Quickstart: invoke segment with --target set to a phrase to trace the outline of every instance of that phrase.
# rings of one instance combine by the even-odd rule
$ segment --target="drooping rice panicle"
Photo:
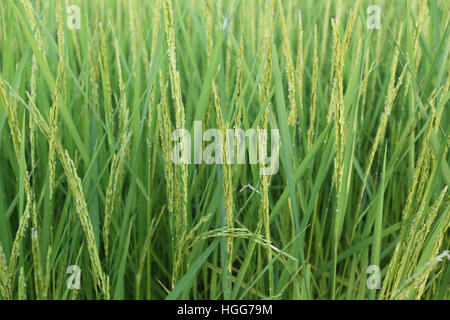
[[[409,254],[404,254],[403,249],[406,245],[408,235],[413,234],[417,228],[417,218],[420,217],[421,209],[417,208],[416,218],[411,223],[406,223],[408,220],[409,221],[413,211],[416,207],[413,202],[414,198],[417,196],[417,190],[423,182],[426,176],[428,176],[428,169],[430,158],[429,149],[430,147],[431,123],[430,123],[424,140],[422,146],[422,148],[416,163],[412,184],[409,190],[407,199],[402,214],[402,218],[405,223],[402,229],[400,238],[396,246],[388,268],[384,282],[380,292],[380,297],[384,297],[389,292],[394,292],[398,288],[401,277],[400,276],[404,269],[405,258]],[[409,238],[409,242],[411,242],[411,238]],[[399,262],[403,260],[403,264]]]
[[[262,121],[262,125],[261,129],[265,131],[260,131],[260,128],[258,126],[258,145],[260,154],[259,155],[260,174],[261,188],[261,206],[260,210],[264,227],[266,241],[270,244],[271,243],[270,220],[269,192],[271,177],[270,175],[261,174],[261,170],[268,164],[263,163],[266,155],[262,154],[267,150],[268,134],[267,136],[268,124],[268,117],[269,109],[268,107],[264,113]],[[269,296],[273,296],[274,285],[274,281],[273,268],[271,265],[269,268]],[[268,247],[267,254],[268,264],[272,264],[272,250]],[[273,154],[270,156],[274,156]]]
[[[75,164],[59,140],[55,140],[55,149],[61,164],[64,170],[70,190],[74,199],[75,207],[77,213],[84,231],[88,246],[89,257],[92,265],[94,276],[100,288],[105,299],[110,299],[109,284],[109,277],[103,272],[100,259],[95,240],[93,229],[84,194],[81,180],[77,173]],[[40,113],[33,104],[29,105],[29,110],[39,128],[48,140],[50,140],[50,127]],[[12,251],[14,252],[18,252],[18,248]],[[10,262],[10,266],[14,266],[16,265]],[[28,216],[24,214],[23,217]]]
[[[92,225],[83,192],[82,183],[76,171],[75,164],[65,149],[65,151],[59,150],[60,159],[67,176],[68,183],[73,195],[75,203],[75,207],[81,222],[87,242],[88,251],[95,279],[103,294],[106,300],[110,299],[109,286],[109,277],[103,272],[99,255],[96,244]]]
[[[22,173],[24,177],[24,187],[26,195],[26,203],[24,211],[19,220],[19,224],[12,247],[11,252],[9,268],[11,281],[15,279],[17,261],[20,251],[21,244],[25,236],[25,232],[28,225],[30,214],[33,214],[33,224],[36,225],[36,211],[31,207],[34,207],[34,194],[30,182],[30,176],[25,162],[22,169]],[[14,151],[17,162],[20,163],[21,159],[21,149],[24,142],[21,132],[19,128],[17,110],[17,104],[12,102],[9,97],[5,84],[0,73],[0,92],[8,121],[13,142]]]
[[[435,253],[434,257],[429,261],[412,276],[408,278],[402,286],[398,290],[394,292],[390,299],[402,300],[409,299],[415,297],[411,297],[412,292],[418,289],[419,292],[417,294],[416,299],[420,299],[421,293],[423,289],[423,284],[426,280],[431,272],[435,267],[439,263],[448,256],[448,251],[444,251],[444,252],[438,255]],[[442,239],[441,238],[438,242],[439,246]]]
[[[364,191],[374,158],[380,144],[384,139],[387,125],[389,117],[392,111],[396,97],[403,80],[405,74],[407,70],[407,66],[404,67],[402,72],[397,81],[395,76],[397,68],[399,51],[397,49],[394,54],[394,58],[391,70],[391,75],[388,88],[387,95],[385,101],[385,107],[383,112],[381,116],[380,123],[376,133],[374,142],[371,149],[367,166],[365,172],[361,194],[358,207],[357,212],[359,212]],[[399,34],[399,38],[398,43],[401,39],[401,34]]]
[[[174,18],[173,17],[172,0],[164,0],[165,23],[168,49],[169,65],[169,77],[171,85],[172,98],[173,98],[175,105],[175,111],[176,129],[183,129],[185,125],[185,114],[184,105],[182,100],[180,78],[176,63]],[[181,165],[175,168],[177,172],[176,177],[180,180],[181,186],[177,195],[176,200],[180,205],[179,210],[176,214],[180,216],[177,223],[178,251],[182,252],[182,239],[186,233],[187,225],[188,187],[188,175],[186,162],[181,164]],[[179,261],[175,261],[172,280],[173,283],[177,279],[179,270],[181,266],[182,262],[180,257]]]

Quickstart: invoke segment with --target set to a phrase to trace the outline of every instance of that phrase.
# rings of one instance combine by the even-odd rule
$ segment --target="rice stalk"
[[[119,132],[120,133],[124,132],[126,127],[128,126],[129,116],[129,110],[127,106],[128,103],[127,98],[127,93],[124,82],[123,77],[120,59],[119,44],[117,39],[115,39],[115,45],[116,63],[118,76],[119,88]]]
[[[169,76],[171,87],[172,97],[175,103],[175,111],[176,129],[183,129],[185,125],[185,114],[184,105],[182,100],[180,78],[176,63],[176,51],[174,22],[172,4],[171,0],[164,0],[165,23],[168,48],[169,72]],[[180,205],[177,211],[176,223],[177,235],[177,251],[181,254],[183,246],[182,239],[187,230],[187,217],[188,195],[188,189],[187,185],[188,179],[187,165],[184,163],[175,168],[177,181],[181,184],[181,188],[177,188],[176,202]],[[174,264],[172,279],[172,285],[178,277],[179,270],[182,264],[182,258],[178,256]]]
[[[55,149],[57,136],[59,112],[60,106],[62,102],[61,93],[62,95],[61,86],[64,75],[64,40],[62,16],[61,0],[57,1],[57,30],[58,46],[59,58],[58,69],[55,88],[53,95],[53,102],[50,113],[50,128],[49,151],[49,194],[50,200],[52,200],[55,186],[56,165],[55,158]]]
[[[112,104],[112,92],[110,76],[110,69],[107,54],[107,38],[101,22],[99,26],[100,38],[100,47],[99,60],[100,60],[104,70],[105,87],[106,91],[105,94],[105,107],[106,121],[108,136],[108,140],[111,147],[113,143],[114,129],[114,124]]]
[[[318,70],[318,66],[319,62],[318,63],[317,49],[318,51],[317,44],[317,27],[315,24],[314,33],[314,46],[313,65],[312,88],[311,98],[310,115],[310,123],[309,128],[307,133],[308,141],[308,149],[311,148],[314,137],[314,131],[316,112],[317,87]]]
[[[286,24],[282,5],[281,0],[278,0],[278,4],[282,29],[283,43],[283,50],[286,61],[286,71],[288,82],[288,94],[290,105],[290,109],[288,118],[288,122],[295,130],[297,119],[298,110],[297,109],[295,83],[294,68],[289,40],[287,35]]]
[[[212,89],[216,114],[216,120],[218,128],[222,134],[223,139],[222,146],[222,164],[223,180],[224,196],[225,218],[226,227],[231,228],[233,227],[234,210],[233,209],[233,190],[231,165],[229,163],[229,156],[227,146],[229,144],[228,140],[229,138],[226,132],[228,126],[225,122],[222,112],[216,85],[213,79]],[[231,273],[231,269],[233,260],[233,237],[227,237],[227,254],[228,260],[227,264],[229,273]]]
[[[300,112],[303,112],[303,81],[304,63],[303,36],[304,30],[303,32],[302,17],[300,9],[298,12],[298,28],[297,32],[298,36],[297,57],[296,66],[296,72],[297,90],[299,98],[299,104]],[[292,123],[294,122],[294,117],[298,117],[293,115],[287,119]],[[295,120],[297,123],[298,121],[296,118]]]
[[[267,150],[267,146],[268,138],[267,134],[268,126],[268,118],[269,108],[267,108],[264,114],[262,121],[262,130],[266,130],[261,132],[259,126],[257,131],[261,133],[258,135],[259,157],[260,173],[261,191],[261,205],[260,209],[261,221],[263,221],[264,228],[265,232],[265,237],[266,241],[270,244],[271,243],[270,220],[269,190],[270,188],[271,175],[267,175],[261,174],[261,171],[265,168],[264,157],[263,150]],[[267,260],[270,265],[269,270],[269,296],[273,296],[274,284],[274,276],[272,262],[272,251],[268,246],[267,251]],[[271,157],[276,156],[272,154]]]

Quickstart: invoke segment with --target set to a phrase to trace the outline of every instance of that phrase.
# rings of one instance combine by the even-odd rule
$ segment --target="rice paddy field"
[[[291,1],[287,0],[48,0],[0,0],[0,299],[246,299],[449,299],[449,170],[450,2],[442,0]],[[194,133],[195,129],[215,129],[218,133],[265,130],[268,139],[223,135],[219,141],[245,141],[245,163],[223,161],[227,147],[207,148],[213,140]],[[267,175],[264,160],[251,161],[250,151],[268,144],[269,139],[275,147],[268,151],[275,166]],[[195,161],[195,157],[209,152],[214,161]],[[176,128],[191,135],[173,139]],[[173,160],[180,150],[184,156],[179,162]],[[239,152],[233,145],[231,159]]]

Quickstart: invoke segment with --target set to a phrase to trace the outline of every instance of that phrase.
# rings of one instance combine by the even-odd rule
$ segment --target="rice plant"
[[[0,0],[0,299],[419,299],[449,299],[449,228],[450,216],[449,186],[450,6],[449,1],[406,0],[306,1],[284,0],[91,0]]]

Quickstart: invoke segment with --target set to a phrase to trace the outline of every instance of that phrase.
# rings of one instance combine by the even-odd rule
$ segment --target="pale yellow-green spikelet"
[[[27,202],[24,212],[21,217],[19,221],[19,227],[16,234],[11,251],[10,259],[9,264],[10,278],[15,280],[17,262],[19,257],[20,253],[21,244],[24,238],[30,216],[30,204],[31,203]]]
[[[268,121],[269,107],[265,110],[262,122],[262,130],[266,131],[260,131],[258,126],[258,136],[259,158],[260,172],[261,190],[261,201],[260,214],[261,214],[264,227],[265,237],[266,241],[270,244],[271,243],[270,222],[269,215],[270,211],[269,202],[269,192],[271,177],[270,175],[261,174],[262,171],[266,165],[264,161],[266,155],[262,153],[267,150],[268,134],[267,136],[268,125]],[[269,296],[273,296],[274,285],[273,272],[273,268],[271,265],[269,268]],[[272,264],[272,250],[269,248],[267,248],[267,254],[268,264]]]
[[[129,111],[127,105],[127,93],[125,89],[125,84],[123,78],[121,65],[120,58],[120,54],[118,41],[116,38],[115,42],[115,46],[116,60],[117,70],[119,81],[119,98],[118,96],[119,102],[119,129],[118,133],[121,134],[123,133],[128,124]]]
[[[235,128],[239,133],[239,129],[241,129],[241,125],[243,108],[242,75],[243,52],[243,38],[241,38],[240,43],[240,48],[239,57],[237,62],[236,81],[236,106],[238,110],[235,121]],[[238,148],[241,142],[241,136],[238,134],[236,136],[236,146],[235,151],[237,154]]]
[[[259,97],[261,105],[265,103],[270,103],[270,101],[265,101],[268,97],[268,93],[270,90],[271,79],[272,73],[272,53],[271,46],[270,34],[268,30],[266,30],[266,34],[264,40],[264,45],[262,53],[263,54],[262,58],[266,60],[263,73],[263,77],[261,82],[259,86]]]
[[[155,234],[158,224],[159,224],[165,210],[165,205],[158,216],[159,217],[154,217],[151,222],[149,229],[148,229],[146,238],[144,242],[144,244],[141,251],[142,253],[139,262],[139,267],[138,271],[136,275],[136,292],[139,292],[140,288],[140,284],[142,279],[142,275],[144,270],[146,259],[149,253],[150,246],[152,239]],[[137,294],[137,299],[139,299],[139,294]]]
[[[439,210],[447,194],[448,186],[445,186],[435,203],[434,206],[429,209],[429,213],[425,217],[424,222],[422,226],[418,231],[414,243],[414,248],[422,248],[424,244],[427,235],[431,229],[431,226],[438,213]],[[419,257],[419,250],[414,250],[412,257],[408,261],[408,274],[411,274],[417,261]]]
[[[155,14],[155,18],[153,24],[153,30],[151,52],[150,60],[150,64],[153,63],[156,52],[156,47],[158,39],[160,23],[161,11],[161,1],[157,1]],[[148,118],[148,132],[151,133],[153,128],[152,127],[153,116],[154,112],[157,112],[156,107],[156,95],[157,89],[156,83],[151,89],[150,97],[148,107],[149,111]],[[154,134],[155,139],[153,141],[157,141],[161,127],[161,123],[157,120],[156,123]],[[152,157],[150,161],[154,164],[156,163],[157,148],[153,147]],[[150,181],[153,181],[155,172],[157,166],[153,165],[151,169],[149,177]],[[147,137],[147,142],[149,153],[150,154],[152,149],[152,140],[150,136]],[[151,184],[149,184],[148,191],[148,200],[151,204],[152,199],[151,198],[152,191],[151,188]],[[158,117],[156,114],[156,120]],[[148,206],[151,208],[151,205]]]
[[[375,63],[373,61],[369,68],[369,64],[370,58],[369,60],[370,53],[369,48],[366,48],[365,54],[364,73],[364,77],[361,84],[359,92],[359,98],[362,98],[361,105],[362,106],[361,115],[362,120],[364,119],[364,115],[367,96],[367,89],[369,81],[369,77],[374,67]]]
[[[406,238],[403,242],[401,247],[399,242],[394,253],[394,256],[400,255],[400,262],[396,269],[393,271],[394,279],[392,287],[392,291],[396,291],[400,284],[401,276],[403,272],[408,266],[409,263],[414,264],[408,253],[410,251],[403,248],[412,248],[417,251],[421,249],[417,244],[416,240],[418,228],[421,221],[421,217],[424,210],[425,202],[422,202],[418,209],[410,205],[413,204],[413,195],[415,199],[421,199],[425,185],[429,176],[431,157],[430,149],[431,147],[429,142],[432,129],[432,120],[428,127],[427,131],[417,163],[413,184],[407,202],[403,216],[404,221],[408,221],[408,219],[412,214],[412,210],[417,210],[409,226]],[[433,119],[436,114],[432,114]]]
[[[132,0],[127,2],[128,3],[129,11],[128,10],[129,16],[129,26],[131,45],[131,55],[132,61],[136,61],[137,55],[137,38],[136,17],[135,6],[135,2],[136,1]],[[161,0],[156,0],[159,1]]]
[[[431,272],[443,259],[435,255],[412,276],[407,279],[406,280],[399,289],[394,292],[390,297],[391,300],[398,300],[415,299],[413,298],[419,299],[424,289],[424,286],[428,277]],[[413,294],[418,290],[419,292],[414,298]],[[439,247],[441,241],[438,241]]]
[[[171,124],[166,93],[166,89],[162,81],[163,81],[161,73],[160,74],[161,102],[157,107],[159,121],[161,124],[160,135],[164,164],[164,171],[166,186],[166,194],[170,218],[169,220],[169,224],[172,236],[172,253],[174,257],[174,265],[172,273],[172,285],[173,285],[177,275],[178,269],[181,263],[177,260],[179,255],[179,242],[180,242],[178,233],[179,229],[179,215],[177,215],[176,192],[177,189],[175,185],[175,167],[171,160],[171,142],[172,124]]]
[[[226,227],[233,228],[233,193],[232,174],[230,162],[228,158],[234,155],[229,154],[227,146],[229,144],[226,130],[227,126],[224,120],[221,108],[215,80],[213,79],[212,87],[216,116],[217,125],[222,135],[222,163],[224,196],[225,218]],[[233,252],[233,237],[227,237],[228,272],[231,272]]]
[[[428,10],[427,9],[427,1],[423,0],[422,0],[421,9],[420,7],[420,12],[415,28],[413,38],[413,53],[415,61],[415,66],[410,66],[411,68],[413,67],[417,69],[420,63],[419,48],[418,43],[419,45],[419,38],[422,26],[423,23]],[[411,75],[409,72],[407,76],[408,78],[405,84],[405,97],[408,93],[411,79]]]
[[[99,26],[101,47],[100,54],[101,60],[104,70],[105,85],[106,91],[105,111],[107,120],[106,125],[107,123],[107,130],[110,130],[111,134],[112,135],[108,134],[108,140],[111,146],[113,143],[112,137],[114,134],[114,123],[113,119],[112,98],[112,91],[110,77],[109,64],[107,54],[107,39],[105,31],[103,29],[102,22]]]
[[[391,70],[391,76],[388,88],[388,90],[385,102],[385,108],[381,116],[380,123],[376,132],[375,139],[370,152],[368,164],[366,168],[364,179],[363,188],[368,178],[373,161],[378,147],[382,142],[384,138],[389,117],[397,95],[399,89],[402,83],[404,77],[407,70],[407,66],[405,66],[397,82],[396,81],[395,73],[397,68],[399,51],[397,49],[394,54],[394,58]],[[401,39],[401,32],[399,32],[398,40],[399,43]],[[361,199],[363,195],[363,192],[361,192]]]
[[[297,57],[296,67],[297,71],[296,70],[297,78],[297,87],[299,98],[299,102],[300,110],[303,110],[303,72],[304,68],[303,49],[303,31],[301,11],[299,9],[298,14],[298,29],[297,34],[298,38]]]
[[[4,300],[11,299],[11,286],[10,273],[9,273],[5,255],[1,243],[0,244],[0,298]]]
[[[234,19],[230,19],[230,16],[233,14],[234,10],[235,0],[231,0],[231,4],[230,2],[228,9],[227,7],[227,13],[223,19],[222,28],[224,30],[228,28],[229,30],[233,30],[234,26]],[[232,51],[230,50],[226,50],[225,65],[225,77],[226,79],[230,79],[231,67],[233,63],[232,60]],[[229,94],[230,87],[231,81],[226,81],[225,86],[227,94]],[[232,47],[232,41],[231,37],[227,37],[227,46],[228,48]]]
[[[21,300],[25,300],[27,299],[26,290],[26,281],[23,267],[21,267],[20,270],[19,274],[18,287],[18,299]]]
[[[232,228],[224,227],[205,232],[196,237],[190,242],[190,246],[194,245],[200,241],[210,238],[224,237],[228,237],[244,239],[250,239],[260,245],[267,249],[270,249],[274,252],[279,253],[283,256],[293,261],[298,262],[296,258],[281,250],[270,243],[261,235],[250,231],[244,227],[238,228]]]
[[[42,291],[40,287],[43,283],[42,274],[42,270],[39,243],[36,205],[34,199],[34,190],[32,189],[28,178],[27,177],[25,184],[27,196],[27,201],[29,201],[31,206],[32,234],[31,240],[32,242],[32,246],[33,266],[35,270],[35,285],[38,290],[38,298],[44,298],[41,294]],[[45,55],[39,28],[37,26],[36,20],[34,16],[32,4],[29,0],[22,0],[28,20],[30,21],[30,25],[33,30],[36,29],[34,36],[36,40],[39,49],[43,54],[44,60],[46,59],[46,55]],[[32,65],[30,83],[30,103],[34,105],[36,98],[36,79],[38,71],[38,66],[35,55],[33,53],[32,61]],[[35,129],[36,125],[33,117],[29,117],[29,124],[30,154],[32,167],[36,163],[35,154]],[[27,169],[25,168],[25,173],[27,173]]]
[[[180,80],[179,73],[176,66],[175,37],[174,22],[172,6],[171,0],[165,0],[164,4],[165,10],[165,15],[166,29],[167,39],[169,50],[169,72],[170,80],[171,84],[172,96],[175,102],[176,112],[175,117],[176,121],[176,125],[178,129],[184,128],[185,114],[184,106],[182,100]],[[186,167],[185,165],[182,165],[182,172],[185,173]],[[187,197],[187,194],[184,195]]]
[[[60,106],[62,102],[61,93],[61,84],[63,80],[64,72],[64,40],[62,16],[61,0],[58,0],[57,3],[56,15],[57,13],[57,32],[58,42],[59,58],[58,69],[52,107],[50,113],[50,129],[49,152],[49,191],[50,200],[53,198],[56,171],[55,152],[55,148],[57,136],[58,124],[58,118]]]
[[[314,33],[314,48],[313,65],[312,88],[311,98],[310,117],[310,125],[307,133],[308,145],[308,149],[311,148],[314,137],[314,131],[316,111],[317,86],[318,72],[318,65],[319,63],[317,53],[318,48],[317,47],[317,27],[315,24]]]
[[[40,30],[37,26],[36,20],[33,11],[32,3],[28,0],[21,0],[22,3],[25,9],[26,16],[30,23],[30,27],[35,31],[34,36],[36,40],[38,47],[42,54],[45,61],[47,56],[44,54],[44,50],[41,37]],[[38,69],[38,64],[35,56],[33,53],[32,60],[32,66],[30,80],[30,101],[34,102],[36,98],[36,80]],[[35,124],[31,116],[29,122],[29,126],[30,134],[29,132],[30,144],[30,152],[31,162],[33,166],[36,162],[35,157]]]
[[[159,34],[159,30],[161,18],[161,1],[156,1],[155,13],[153,23],[152,37],[152,41],[150,59],[150,64],[153,63],[156,52],[156,47],[158,39]],[[149,111],[148,120],[148,128],[149,132],[152,132],[152,126],[153,114],[155,107],[155,96],[156,92],[155,87],[157,86],[152,86],[148,107]],[[154,156],[156,156],[156,148],[154,148],[153,151]],[[158,134],[156,131],[155,133],[156,137]],[[154,169],[157,166],[153,166]],[[150,74],[147,75],[150,76]]]
[[[51,262],[52,248],[53,247],[49,246],[47,251],[46,268],[44,280],[43,291],[43,299],[46,300],[48,299],[48,295],[50,287],[51,276],[52,268]]]
[[[336,129],[335,127],[336,132],[340,132],[336,135],[336,139],[340,139],[341,141],[336,140],[336,147],[340,148],[339,152],[337,152],[337,161],[342,162],[343,151],[341,152],[343,148],[343,142],[345,139],[344,132],[344,128],[343,79],[343,69],[345,57],[350,41],[360,2],[360,0],[357,0],[349,15],[342,43],[341,42],[339,31],[339,19],[342,8],[340,2],[338,2],[337,9],[337,18],[332,21],[333,33],[334,39],[333,43],[334,47],[333,65],[334,71],[334,78],[332,82],[332,90],[330,108],[327,117],[327,123],[330,123],[333,115],[335,115]]]
[[[110,174],[108,186],[106,191],[105,206],[105,216],[103,230],[103,237],[106,256],[109,252],[109,238],[111,217],[114,212],[116,203],[119,198],[119,193],[121,189],[122,179],[125,163],[126,158],[128,154],[130,142],[131,133],[129,132],[124,134],[121,144],[120,149],[113,157],[110,170]]]
[[[31,231],[32,242],[33,264],[35,270],[34,271],[34,278],[37,296],[38,299],[44,299],[43,292],[44,294],[44,281],[43,277],[41,264],[40,259],[40,250],[37,230],[34,226]],[[33,204],[33,208],[35,207]]]
[[[103,294],[105,299],[109,299],[109,285],[107,276],[103,272],[97,248],[95,241],[93,229],[83,192],[82,183],[77,173],[75,164],[66,151],[64,151],[64,158],[60,159],[64,169],[72,195],[75,201],[75,205],[76,211],[80,219],[87,242],[87,245],[90,258],[95,279],[97,282]]]
[[[18,123],[16,107],[11,101],[8,96],[6,87],[1,74],[0,72],[0,94],[2,98],[5,111],[8,121],[12,138],[14,150],[16,157],[19,162],[20,156],[20,147],[21,135],[20,128]]]
[[[212,18],[211,13],[207,5],[205,0],[201,0],[201,7],[202,13],[204,17],[206,25],[205,31],[206,33],[206,51],[207,63],[209,64],[212,52],[213,47],[212,34]]]
[[[340,37],[338,29],[338,21],[332,21],[335,50],[334,54],[335,64],[335,78],[333,81],[333,87],[331,101],[332,108],[335,113],[335,148],[336,152],[334,160],[334,177],[336,185],[337,197],[338,197],[340,193],[343,174],[344,134],[344,115],[343,92],[343,62],[344,58],[342,54],[342,47],[340,41]]]
[[[263,48],[263,56],[266,60],[264,68],[263,77],[262,82],[260,88],[260,96],[261,102],[267,102],[268,94],[270,90],[271,79],[272,75],[272,36],[271,29],[266,26],[265,28],[265,32]],[[273,18],[274,14],[274,10],[275,0],[270,0],[267,5],[268,5],[267,17],[266,18],[269,25],[274,26],[274,20]]]
[[[420,237],[420,233],[419,226],[422,221],[422,215],[423,217],[425,203],[422,202],[421,206],[418,208],[416,213],[413,218],[409,228],[405,239],[402,245],[402,252],[399,264],[395,271],[395,278],[393,283],[392,290],[395,291],[399,287],[402,273],[405,271],[407,276],[412,274],[408,272],[410,265],[415,265],[415,255],[418,255],[420,250],[421,250],[421,246],[419,246],[418,237]],[[422,197],[423,188],[426,182],[424,181],[428,178],[430,157],[428,155],[424,164],[419,182],[419,186],[415,196],[416,198],[421,199]],[[412,256],[408,253],[412,250]]]
[[[424,181],[428,175],[428,170],[426,165],[424,173],[424,164],[430,157],[429,151],[430,145],[431,124],[430,124],[422,144],[422,148],[420,153],[416,162],[415,170],[413,175],[413,179],[402,215],[403,221],[408,221],[413,208],[413,200],[416,198],[418,185],[420,185],[420,181]],[[406,246],[407,240],[404,238],[399,240],[396,246],[387,271],[380,293],[380,299],[391,292],[393,292],[399,287],[400,275],[406,265],[399,263],[400,260],[405,259],[405,255],[403,255],[403,248]],[[406,223],[402,229],[411,227],[412,229],[417,228],[417,226]],[[408,234],[412,234],[414,230],[408,230]],[[420,208],[417,212],[420,213]],[[408,241],[411,241],[410,237]]]
[[[328,43],[327,39],[328,39],[329,32],[328,27],[329,29],[330,14],[331,0],[325,0],[325,11],[323,19],[322,32],[321,52],[320,56],[325,58],[325,54],[327,43]],[[322,66],[326,59],[322,59],[321,62],[321,66]]]
[[[176,129],[183,129],[185,125],[185,114],[184,105],[182,100],[180,78],[176,63],[176,54],[175,31],[172,4],[172,0],[164,0],[165,23],[168,49],[169,75],[171,86],[172,97],[175,103],[175,111]],[[179,255],[175,263],[173,271],[172,284],[173,284],[177,277],[180,268],[182,264],[181,257],[183,245],[183,239],[187,230],[187,224],[188,180],[187,164],[183,162],[178,166],[175,167],[177,182],[181,182],[181,188],[176,188],[176,194],[177,212],[176,220],[178,221],[176,229],[178,230],[177,235],[177,246]]]
[[[268,115],[271,103],[267,100],[269,96],[271,80],[272,80],[272,60],[271,37],[270,29],[266,28],[266,33],[264,38],[262,55],[266,62],[264,66],[263,78],[259,86],[259,91],[261,104],[269,103],[264,111],[263,121],[262,124],[264,129],[267,129],[268,125]],[[269,208],[268,203],[268,190],[270,183],[270,176],[264,175],[261,174],[264,164],[261,162],[265,155],[260,154],[260,178],[262,186],[261,197],[262,202],[260,209],[261,210],[260,221],[264,228],[268,243],[270,243],[270,230],[267,218]],[[273,24],[273,11],[274,1],[271,1],[268,5],[267,19],[269,24]],[[269,288],[270,295],[273,293],[273,276],[272,267],[269,270],[270,283]],[[263,148],[261,148],[263,143],[267,143],[267,139],[258,135],[258,141],[260,153]],[[270,264],[272,257],[272,255],[269,249],[268,254],[268,260]],[[265,147],[264,150],[268,150]]]
[[[288,124],[295,129],[297,121],[297,111],[295,83],[294,68],[292,56],[291,49],[288,37],[285,19],[282,5],[281,0],[278,0],[278,4],[281,24],[282,28],[283,42],[283,50],[286,61],[286,70],[288,82],[288,94],[290,105],[290,109],[288,119]]]
[[[340,43],[340,39],[336,24],[334,26],[334,32],[336,35],[336,42],[337,46],[336,55],[336,78],[337,88],[336,125],[336,129],[340,133],[336,136],[336,140],[341,139],[337,144],[339,145],[338,158],[340,171],[338,177],[343,178],[343,156],[346,137],[345,133],[344,104],[344,97],[343,70],[345,58],[350,41],[358,10],[360,4],[360,0],[357,0],[353,8],[350,13],[347,23],[342,43]],[[339,188],[340,186],[340,182],[338,182]]]
[[[170,149],[171,151],[171,143],[170,136],[171,138],[172,127],[169,114],[167,98],[166,97],[166,90],[162,82],[162,80],[160,77],[161,103],[157,107],[159,123],[161,124],[160,133],[163,161],[164,159],[164,172],[166,184],[166,192],[169,214],[174,215],[174,192],[175,188],[173,184],[173,164],[171,160]],[[173,218],[168,221],[172,222]]]
[[[361,0],[357,0],[353,8],[350,13],[347,23],[343,41],[342,46],[342,54],[344,57],[346,53],[349,45],[351,36],[353,31],[353,29]]]
[[[206,26],[205,30],[206,36],[206,60],[208,66],[210,63],[213,48],[212,31],[213,33],[212,15],[209,9],[205,0],[201,0],[200,3],[202,14],[205,21]],[[209,119],[210,113],[210,102],[209,100],[204,114],[202,123],[205,128]]]
[[[444,259],[448,259],[448,256],[449,252],[447,251],[442,253],[440,256],[445,256],[443,257],[439,257],[438,254],[447,231],[450,226],[450,223],[447,223],[441,233],[439,237],[434,246],[432,256],[438,258],[435,258],[436,264],[438,263]],[[422,277],[421,281],[422,282],[418,281],[418,285],[414,286],[415,289],[417,289],[415,299],[420,299],[423,294],[424,291],[427,284],[427,280],[431,271],[431,270],[423,277]],[[450,210],[448,210],[443,214],[446,214],[446,220],[449,221],[450,219]]]
[[[66,175],[69,187],[75,202],[75,207],[83,229],[88,245],[88,250],[95,279],[100,287],[105,299],[109,299],[109,278],[103,273],[97,248],[95,243],[94,234],[83,192],[82,183],[76,171],[76,167],[73,161],[63,147],[59,140],[55,140],[56,147],[56,151],[63,168]],[[24,232],[25,224],[21,221],[28,216],[29,204],[27,201],[26,213],[22,217],[13,247],[9,270],[15,270],[19,249],[20,242],[16,239]],[[50,141],[50,129],[45,120],[37,109],[35,105],[31,104],[30,111],[41,131],[45,136]]]
[[[437,131],[440,125],[440,124],[444,110],[446,107],[445,103],[440,103],[441,101],[440,99],[439,104],[443,106],[438,110],[436,110],[437,113],[434,125],[434,130]],[[450,86],[450,77],[448,78],[447,79],[446,83],[443,87],[441,98],[442,99],[444,98],[446,94],[448,94]]]
[[[25,235],[25,231],[30,217],[30,209],[34,200],[30,184],[29,176],[26,163],[23,168],[24,181],[24,185],[27,198],[25,209],[19,221],[19,226],[15,236],[11,252],[9,269],[10,273],[10,278],[14,280],[15,279],[16,265],[22,241]],[[18,162],[20,162],[20,151],[22,140],[18,122],[17,109],[16,105],[9,99],[3,78],[0,73],[0,92],[8,121],[13,142],[14,151]]]

